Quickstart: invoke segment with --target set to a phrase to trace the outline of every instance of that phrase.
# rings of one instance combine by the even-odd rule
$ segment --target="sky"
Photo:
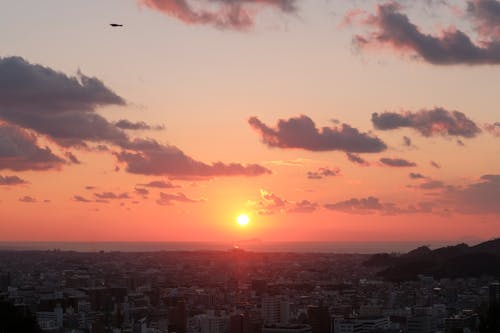
[[[0,241],[237,241],[255,239],[270,241],[425,241],[484,240],[500,236],[500,117],[498,88],[500,84],[500,0],[355,1],[323,0],[123,0],[67,2],[59,0],[36,1],[0,1],[0,139]],[[245,227],[235,222],[242,213],[251,219]],[[110,23],[124,24],[113,28]]]

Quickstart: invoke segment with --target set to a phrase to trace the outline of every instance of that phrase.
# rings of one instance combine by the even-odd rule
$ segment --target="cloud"
[[[36,199],[30,196],[26,196],[19,198],[20,203],[21,202],[28,203],[36,203],[37,201]]]
[[[65,162],[63,159],[55,155],[48,147],[42,148],[37,145],[37,140],[36,136],[27,131],[15,126],[8,125],[0,123],[0,169],[8,169],[16,171],[59,169]]]
[[[125,192],[123,193],[105,192],[101,192],[103,193],[94,193],[94,196],[98,199],[104,200],[123,199],[130,199],[130,198],[129,194]]]
[[[0,119],[16,125],[34,130],[38,133],[46,135],[62,146],[84,146],[86,141],[105,141],[120,145],[128,141],[126,134],[120,129],[95,112],[98,107],[113,105],[125,105],[125,100],[104,85],[99,79],[79,73],[72,77],[44,66],[32,64],[19,57],[0,58]]]
[[[382,164],[393,167],[413,167],[417,166],[417,164],[413,162],[405,160],[406,159],[396,158],[381,158],[380,161]]]
[[[0,175],[0,186],[11,186],[28,184],[28,182],[27,181],[22,179],[17,176],[4,176]]]
[[[411,172],[413,173],[409,173],[409,177],[412,179],[424,179],[427,178],[423,175],[419,173],[415,173]]]
[[[336,176],[340,174],[340,169],[338,168],[330,169],[332,168],[319,168],[318,171],[309,171],[307,174],[307,178],[312,179],[323,179],[321,178]]]
[[[356,35],[353,39],[354,44],[361,48],[387,46],[397,52],[408,53],[434,65],[442,65],[465,64],[469,65],[500,64],[500,40],[496,34],[498,26],[492,25],[489,17],[497,17],[495,13],[483,14],[487,11],[479,10],[477,4],[494,3],[496,8],[497,1],[469,1],[469,12],[475,19],[475,27],[480,32],[488,32],[488,38],[482,38],[477,42],[472,41],[467,34],[453,27],[443,30],[437,35],[423,33],[418,26],[411,22],[407,16],[401,12],[401,6],[395,1],[391,1],[377,5],[375,14],[366,16],[362,21],[370,30],[366,35]]]
[[[286,200],[271,192],[261,189],[260,192],[260,198],[256,201],[248,201],[249,206],[253,209],[260,215],[272,215],[278,213],[311,213],[319,208],[319,204],[306,200],[300,200],[295,202]]]
[[[195,203],[202,202],[202,200],[196,200],[188,198],[185,194],[179,192],[176,194],[172,194],[160,192],[160,198],[155,202],[160,205],[171,205],[175,202],[190,203]]]
[[[313,212],[318,209],[319,205],[317,203],[311,202],[307,200],[301,200],[303,201],[295,202],[288,210],[288,212],[293,213],[309,213]]]
[[[347,152],[346,155],[348,159],[350,162],[364,166],[368,166],[369,164],[369,162],[368,162],[358,155],[356,154]]]
[[[128,120],[124,119],[123,119],[114,123],[115,126],[121,129],[128,130],[163,130],[165,126],[153,126],[149,125],[142,121],[136,122],[132,122]]]
[[[416,112],[409,112],[409,111],[398,113],[395,112],[373,113],[371,119],[376,129],[381,130],[391,130],[406,127],[414,129],[424,136],[429,137],[437,135],[441,135],[460,136],[466,138],[471,138],[476,136],[482,131],[479,127],[463,113],[458,111],[449,111],[442,108],[437,108],[429,110],[423,110]]]
[[[467,2],[467,13],[474,25],[475,30],[481,37],[490,41],[491,42],[495,41],[498,42],[500,38],[500,2],[493,0],[471,0]]]
[[[139,184],[137,185],[151,188],[159,188],[163,189],[170,188],[177,188],[180,186],[175,185],[170,182],[160,181],[151,181],[151,182],[143,184]]]
[[[384,215],[401,215],[408,214],[429,213],[433,213],[434,204],[427,202],[421,202],[415,205],[410,205],[406,207],[400,207],[393,203],[382,203],[379,198],[370,196],[365,198],[354,198],[330,204],[325,204],[324,207],[330,210],[343,212],[349,214],[361,215],[378,213]]]
[[[72,153],[70,152],[66,152],[65,155],[72,164],[81,164],[81,163],[77,157]]]
[[[445,194],[445,198],[453,202],[455,206],[455,210],[460,213],[469,214],[500,214],[500,175],[494,174],[490,175],[483,175],[479,180],[462,187],[449,188]]]
[[[160,144],[152,139],[139,139],[131,140],[124,130],[95,112],[99,106],[126,105],[125,100],[103,84],[99,79],[86,76],[80,73],[76,77],[72,77],[43,66],[32,64],[19,57],[0,58],[0,120],[20,126],[46,136],[61,146],[87,147],[87,142],[107,143],[123,149],[116,156],[118,160],[127,164],[127,171],[134,173],[202,177],[242,175],[253,176],[270,173],[270,170],[256,164],[244,165],[237,163],[224,164],[219,162],[211,165],[196,161],[174,146]],[[43,149],[35,147],[35,137],[23,133],[15,139],[24,138],[25,142],[30,141],[32,147],[25,143],[23,151],[13,151],[12,140],[4,140],[0,144],[0,169],[9,167],[14,170],[38,169],[42,170],[57,167],[62,160],[52,154],[49,148]],[[122,119],[117,125],[124,127],[139,125]],[[9,137],[16,133],[9,127],[1,126],[0,133],[8,131]],[[19,159],[13,159],[14,152],[22,155]]]
[[[169,16],[177,19],[187,24],[200,25],[210,25],[222,29],[246,30],[254,26],[256,13],[264,7],[273,8],[285,13],[290,14],[296,11],[295,4],[295,0],[139,0],[139,3],[153,9],[161,12]]]
[[[137,188],[134,189],[136,194],[143,196],[147,196],[149,193],[150,192],[146,189],[140,188],[135,187]]]
[[[387,147],[385,143],[377,137],[367,133],[362,133],[357,129],[345,124],[334,127],[325,127],[318,129],[310,118],[304,115],[286,120],[282,119],[279,120],[276,128],[270,128],[256,117],[251,117],[248,121],[251,127],[259,133],[263,142],[270,147],[289,148],[298,148],[311,151],[333,151],[338,150],[347,152],[362,153],[374,153],[384,151]]]
[[[370,212],[374,210],[379,210],[382,208],[382,204],[380,203],[378,198],[373,197],[369,197],[360,199],[354,198],[348,200],[330,204],[325,204],[325,208],[330,210],[334,210],[351,213],[356,212],[358,213],[363,211]]]
[[[163,145],[153,140],[141,140],[137,139],[130,145],[137,151],[123,151],[116,154],[119,161],[126,164],[126,170],[131,173],[149,175],[165,175],[189,177],[203,177],[232,176],[257,176],[265,174],[271,174],[270,170],[257,164],[251,164],[245,165],[238,163],[233,163],[227,164],[219,162],[208,164],[195,160],[187,155],[175,146]]]
[[[78,202],[89,203],[94,201],[85,198],[85,197],[78,195],[74,195],[73,198],[73,200]]]
[[[440,169],[441,167],[438,163],[434,161],[430,161],[430,165],[435,168]]]
[[[441,189],[445,187],[445,186],[444,182],[435,180],[430,180],[428,181],[423,183],[419,185],[419,188],[426,190],[430,190]]]
[[[494,122],[496,123],[486,124],[484,125],[484,129],[491,134],[496,137],[500,137],[500,122]]]

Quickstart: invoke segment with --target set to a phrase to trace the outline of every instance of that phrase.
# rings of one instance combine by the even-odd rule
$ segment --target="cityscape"
[[[473,246],[462,244],[432,250],[424,246],[403,254],[345,254],[277,252],[251,252],[237,247],[223,251],[198,250],[193,251],[125,252],[104,251],[94,252],[78,252],[55,249],[46,251],[0,251],[0,289],[2,332],[148,333],[365,333],[498,332],[500,323],[500,238]],[[458,266],[442,264],[432,272],[431,260],[463,263]],[[404,274],[394,274],[400,267],[404,267]]]

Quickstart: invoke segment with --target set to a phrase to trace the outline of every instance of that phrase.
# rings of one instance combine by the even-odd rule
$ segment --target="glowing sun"
[[[241,214],[237,217],[237,221],[238,225],[243,226],[245,226],[249,224],[250,220],[249,216],[245,214]]]

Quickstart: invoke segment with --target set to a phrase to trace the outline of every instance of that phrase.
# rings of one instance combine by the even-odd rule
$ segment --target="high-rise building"
[[[274,297],[268,296],[262,298],[262,317],[264,324],[270,324],[268,325],[279,324],[286,324],[289,322],[290,310],[290,303],[286,300],[279,297]]]
[[[219,316],[210,314],[208,315],[204,315],[201,319],[201,333],[224,333],[228,332],[229,324],[230,320],[228,316]]]
[[[312,333],[331,333],[331,318],[327,307],[323,306],[309,306],[307,311],[309,324],[310,324],[312,329]]]
[[[496,282],[495,283],[491,283],[489,286],[489,300],[490,304],[496,303],[500,302],[500,283]]]

